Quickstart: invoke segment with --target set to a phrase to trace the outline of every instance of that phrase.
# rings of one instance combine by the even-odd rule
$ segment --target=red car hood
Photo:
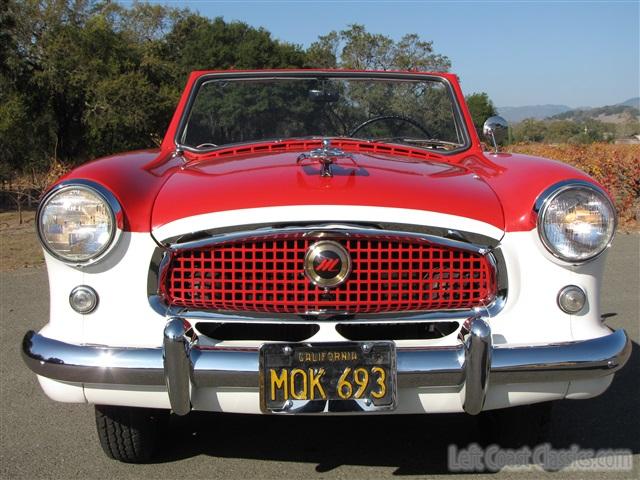
[[[464,167],[450,164],[381,154],[353,153],[353,159],[341,158],[332,167],[333,177],[321,177],[318,164],[308,160],[297,163],[299,152],[267,153],[227,159],[219,158],[192,162],[169,178],[158,194],[152,212],[152,231],[182,218],[210,213],[264,207],[302,205],[347,205],[391,207],[435,212],[474,219],[504,231],[504,218],[500,202],[490,187],[476,174]]]

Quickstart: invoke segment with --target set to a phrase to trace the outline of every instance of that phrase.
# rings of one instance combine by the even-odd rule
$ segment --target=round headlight
[[[70,184],[61,187],[53,191],[43,200],[38,213],[38,231],[41,242],[45,249],[55,257],[69,263],[87,263],[104,255],[114,242],[118,229],[115,209],[119,210],[119,206],[111,194],[100,187],[94,187],[86,185]]]
[[[567,262],[583,262],[593,258],[605,250],[610,243],[614,233],[616,220],[614,207],[606,194],[596,187],[585,183],[565,185],[554,190],[548,195],[543,195],[544,199],[539,211],[538,224],[539,235],[546,248],[554,255]]]

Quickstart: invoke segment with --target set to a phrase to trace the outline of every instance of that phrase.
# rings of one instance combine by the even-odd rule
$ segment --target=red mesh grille
[[[345,283],[330,290],[328,294],[311,283],[304,273],[304,258],[308,247],[318,240],[306,238],[271,238],[265,237],[176,252],[171,260],[163,281],[164,295],[170,304],[192,308],[237,311],[300,313],[323,310],[368,313],[396,311],[416,311],[470,308],[488,303],[495,294],[495,273],[491,264],[485,256],[467,251],[425,243],[418,240],[390,239],[363,237],[338,240],[349,252],[352,259],[352,271]]]

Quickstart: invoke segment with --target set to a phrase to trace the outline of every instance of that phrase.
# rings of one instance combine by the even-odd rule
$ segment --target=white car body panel
[[[291,206],[216,213],[181,219],[156,229],[153,234],[160,240],[191,232],[252,223],[309,221],[360,222],[380,221],[446,227],[477,233],[500,240],[500,248],[505,258],[508,280],[508,295],[503,309],[493,317],[485,317],[491,328],[494,345],[512,346],[557,343],[601,337],[611,332],[600,320],[598,291],[605,255],[581,266],[561,265],[546,252],[535,229],[527,232],[506,232],[474,220],[429,212],[377,207]],[[151,234],[124,232],[109,258],[89,267],[71,267],[45,253],[50,282],[51,310],[50,322],[43,331],[51,338],[70,343],[119,347],[161,347],[166,318],[152,309],[148,300],[148,274],[152,255],[157,246]],[[167,388],[69,384],[39,377],[43,390],[51,398],[57,401],[170,408]],[[593,380],[510,385],[492,385],[487,394],[485,410],[564,398],[586,398],[600,394],[610,384],[613,374]],[[255,388],[192,388],[193,409],[244,413],[261,413],[257,384]],[[399,405],[395,413],[463,412],[461,393],[454,390],[427,388],[401,388],[398,392]],[[93,313],[86,315],[75,314],[68,302],[69,291],[77,285],[89,285],[98,292],[100,303]],[[588,295],[587,307],[578,315],[564,314],[557,305],[557,294],[565,285],[579,285]],[[436,345],[455,345],[458,341],[456,333],[436,340],[396,341],[397,347]],[[336,331],[334,322],[322,322],[320,330],[310,341],[345,341]],[[231,345],[258,346],[259,342],[226,342]]]

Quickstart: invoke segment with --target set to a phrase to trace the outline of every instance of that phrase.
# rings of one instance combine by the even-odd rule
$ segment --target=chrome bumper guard
[[[180,318],[174,317],[165,325],[163,348],[117,348],[89,345],[74,345],[51,339],[32,331],[25,335],[22,347],[23,358],[28,367],[37,374],[54,380],[92,385],[109,385],[167,386],[172,411],[182,416],[191,410],[191,387],[258,387],[259,367],[258,350],[251,349],[204,347],[187,335],[190,326]],[[621,368],[629,358],[632,344],[623,330],[617,330],[606,336],[589,340],[530,347],[508,347],[492,344],[490,326],[480,317],[469,321],[459,344],[454,346],[397,349],[397,375],[399,387],[458,387],[463,395],[463,409],[470,414],[477,414],[482,410],[489,383],[494,384],[564,381],[596,378],[611,374]]]

